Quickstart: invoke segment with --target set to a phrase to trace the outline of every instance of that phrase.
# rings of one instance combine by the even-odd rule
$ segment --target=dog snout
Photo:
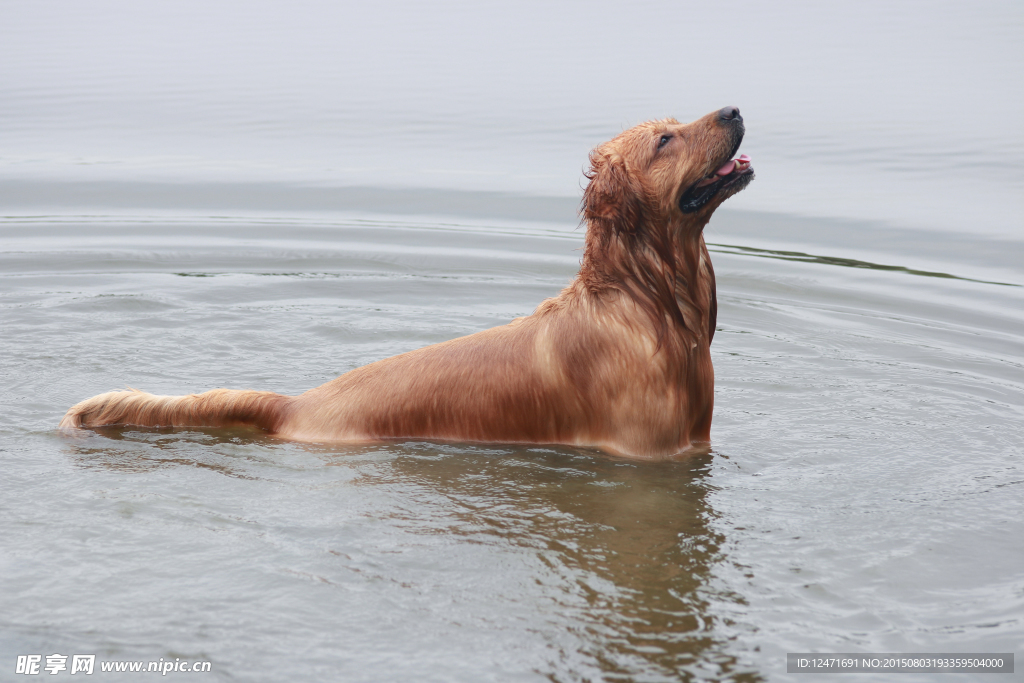
[[[717,114],[720,121],[727,123],[735,121],[740,122],[743,120],[738,107],[734,106],[728,106],[719,110]]]

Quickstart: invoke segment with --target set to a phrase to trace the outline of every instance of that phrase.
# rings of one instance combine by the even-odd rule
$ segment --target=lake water
[[[169,677],[224,681],[786,681],[786,652],[1017,652],[1024,651],[1024,183],[1024,12],[1019,3],[731,3],[720,6],[593,4],[380,3],[369,9],[327,3],[189,2],[0,4],[0,458],[0,671],[13,678],[18,654],[95,654],[100,661],[209,660],[212,672]],[[558,291],[576,273],[583,236],[576,214],[587,150],[636,122],[671,115],[685,121],[730,103],[742,107],[757,180],[717,213],[706,233],[719,279],[719,327],[712,350],[718,379],[712,450],[677,462],[636,464],[590,450],[424,443],[349,448],[287,443],[242,431],[111,429],[70,438],[54,429],[67,407],[87,396],[128,385],[156,393],[185,393],[223,386],[297,393],[374,360],[507,322]],[[842,681],[886,681],[890,675],[847,674]],[[901,682],[937,680],[936,675],[902,674]]]

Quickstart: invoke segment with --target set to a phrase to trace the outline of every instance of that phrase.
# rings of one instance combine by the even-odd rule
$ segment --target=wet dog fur
[[[708,183],[737,150],[745,130],[738,111],[728,107],[685,125],[671,119],[643,123],[592,150],[581,212],[586,229],[585,248],[578,276],[556,297],[543,301],[533,314],[504,325],[365,365],[295,397],[256,391],[219,389],[187,396],[157,396],[134,390],[104,393],[74,405],[60,423],[61,428],[88,428],[108,425],[229,427],[247,424],[283,438],[315,442],[369,442],[409,438],[467,442],[563,444],[596,447],[617,455],[638,458],[666,458],[709,440],[714,398],[714,375],[710,353],[717,315],[715,276],[702,233],[715,208],[753,179],[752,169]]]

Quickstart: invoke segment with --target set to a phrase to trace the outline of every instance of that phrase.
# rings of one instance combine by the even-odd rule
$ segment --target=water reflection
[[[185,466],[207,469],[232,477],[247,479],[258,479],[252,472],[230,459],[223,457],[229,449],[252,450],[252,446],[273,447],[281,443],[255,430],[244,427],[219,429],[207,428],[192,428],[185,430],[170,428],[147,428],[115,426],[95,428],[91,430],[64,430],[61,435],[69,441],[69,451],[78,466],[85,468],[101,468],[131,472],[142,472]]]
[[[534,615],[527,627],[544,631],[554,628],[573,637],[557,645],[548,666],[534,672],[552,681],[590,680],[570,662],[584,661],[587,669],[600,671],[602,680],[763,680],[732,653],[713,605],[742,599],[714,587],[715,568],[724,562],[723,537],[707,524],[715,514],[708,502],[708,476],[715,454],[703,451],[680,461],[635,463],[583,449],[536,447],[493,447],[415,442],[392,445],[333,447],[280,442],[246,430],[110,428],[68,444],[79,466],[137,473],[165,472],[167,468],[195,467],[250,481],[265,480],[274,487],[298,485],[287,472],[299,468],[322,483],[341,479],[371,496],[355,496],[351,489],[337,491],[338,498],[378,501],[364,512],[385,519],[388,527],[425,535],[446,534],[460,546],[490,546],[499,557],[511,549],[533,553],[542,569],[531,576],[536,585],[521,595]],[[401,504],[380,507],[396,490],[402,492]],[[323,519],[308,519],[309,526],[321,528]],[[476,599],[489,602],[488,590]],[[303,485],[316,483],[303,476]]]
[[[682,461],[651,463],[626,462],[584,451],[528,447],[501,449],[405,444],[378,484],[390,480],[414,481],[445,497],[464,526],[455,528],[467,541],[506,544],[533,549],[561,581],[556,589],[567,623],[585,643],[585,652],[610,680],[634,680],[639,674],[685,680],[698,675],[741,681],[761,680],[757,674],[742,671],[735,656],[728,654],[709,607],[713,600],[734,599],[717,593],[710,585],[715,566],[725,561],[722,537],[707,525],[714,513],[707,503],[707,476],[714,456],[707,451]]]

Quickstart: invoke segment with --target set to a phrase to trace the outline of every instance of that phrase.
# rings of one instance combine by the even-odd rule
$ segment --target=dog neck
[[[588,295],[598,301],[626,299],[646,315],[657,334],[659,347],[674,338],[690,348],[695,344],[710,344],[716,322],[717,310],[714,275],[703,237],[703,229],[708,219],[679,221],[639,220],[627,230],[609,221],[592,218],[587,221],[587,235],[578,281]]]

